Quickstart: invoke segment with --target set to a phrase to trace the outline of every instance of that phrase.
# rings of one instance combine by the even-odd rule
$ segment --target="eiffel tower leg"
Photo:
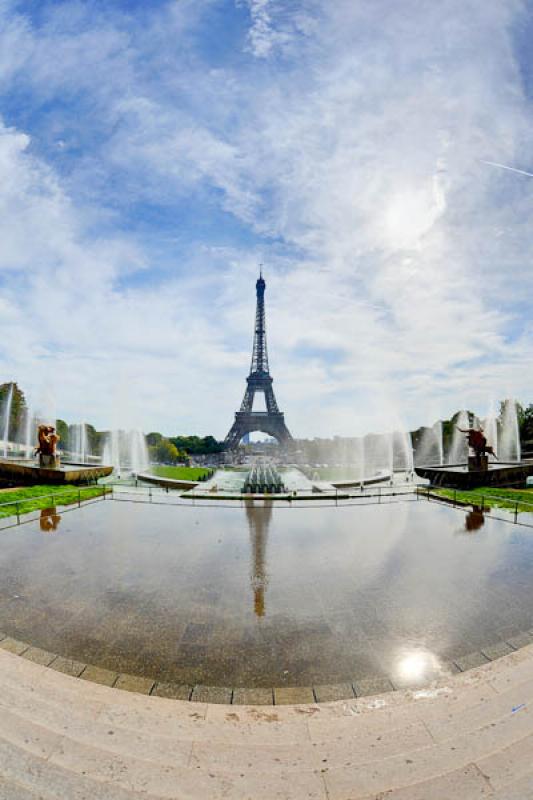
[[[279,411],[271,383],[266,384],[264,391],[265,401],[266,407],[269,414],[275,414],[279,413]]]
[[[231,428],[226,437],[225,442],[225,448],[231,450],[236,449],[244,435],[248,432],[241,423],[235,420]]]

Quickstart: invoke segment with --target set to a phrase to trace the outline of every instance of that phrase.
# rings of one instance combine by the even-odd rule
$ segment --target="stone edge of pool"
[[[341,683],[328,685],[260,688],[232,688],[216,686],[179,684],[164,682],[142,676],[120,673],[60,655],[0,633],[0,648],[40,665],[73,677],[114,688],[146,695],[195,702],[240,705],[274,705],[313,704],[347,700],[409,689],[418,690],[431,686],[454,675],[484,666],[533,643],[533,629],[443,664],[444,674],[437,679],[413,684],[406,682],[394,682],[384,675],[368,676]]]

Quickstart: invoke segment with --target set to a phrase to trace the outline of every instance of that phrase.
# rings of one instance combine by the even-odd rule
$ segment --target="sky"
[[[116,0],[0,2],[0,383],[16,379],[38,412],[95,425],[224,437],[241,402],[250,365],[258,267],[264,264],[269,358],[277,400],[294,437],[354,435],[429,424],[466,406],[482,415],[506,396],[533,403],[532,253],[533,139],[533,4],[516,0],[401,0]]]

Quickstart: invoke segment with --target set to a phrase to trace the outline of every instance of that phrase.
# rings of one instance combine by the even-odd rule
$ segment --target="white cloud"
[[[249,11],[251,23],[247,37],[247,47],[256,58],[266,59],[279,52],[286,54],[293,49],[297,37],[309,35],[316,31],[317,23],[316,17],[311,13],[311,8],[316,14],[318,10],[317,4],[313,2],[302,3],[283,0],[238,0],[238,5],[245,5]]]
[[[72,18],[52,17],[38,34],[28,20],[10,13],[1,35],[0,79],[5,87],[23,85],[37,105],[68,97],[74,108],[59,106],[30,137],[20,126],[0,129],[0,378],[16,378],[37,398],[43,384],[52,381],[59,413],[72,419],[84,416],[100,424],[135,424],[165,430],[225,433],[240,402],[251,349],[256,264],[266,262],[269,345],[277,398],[295,435],[353,433],[388,427],[398,417],[415,426],[467,404],[483,412],[490,400],[512,394],[531,401],[526,367],[533,355],[527,298],[531,296],[529,184],[527,178],[485,166],[483,160],[528,166],[531,162],[530,117],[511,34],[522,11],[519,3],[446,2],[421,9],[420,4],[300,3],[292,7],[270,0],[248,0],[251,24],[244,42],[255,58],[211,64],[193,48],[208,19],[194,4],[172,4],[150,15],[142,36],[128,20],[110,16],[95,22],[73,5]],[[240,222],[247,235],[211,232],[202,247],[176,215],[176,245],[156,249],[157,225],[146,235],[143,218],[129,217],[129,204],[145,204],[171,213],[191,200],[202,224],[221,210]],[[65,160],[50,162],[48,143],[61,141]],[[154,259],[164,251],[165,269]]]

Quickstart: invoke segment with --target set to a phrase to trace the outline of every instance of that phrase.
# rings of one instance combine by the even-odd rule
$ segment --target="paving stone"
[[[315,698],[311,687],[276,687],[274,690],[274,701],[275,705],[300,704],[315,704]]]
[[[87,664],[73,659],[69,659],[58,655],[48,666],[55,670],[74,677],[79,677],[86,668]]]
[[[201,685],[194,686],[194,688],[190,699],[195,702],[208,703],[230,704],[232,699],[232,689],[224,687],[213,687]]]
[[[515,650],[526,646],[533,643],[533,631],[528,631],[506,639],[507,643]]]
[[[153,688],[151,694],[157,696],[173,699],[190,700],[193,689],[193,687],[185,684],[178,684],[163,682],[157,682]]]
[[[86,667],[80,676],[82,679],[103,685],[110,686],[114,685],[118,677],[118,673],[113,672],[104,668],[97,667],[93,665],[87,665]]]
[[[395,690],[390,680],[384,677],[376,677],[374,678],[368,678],[356,679],[353,683],[354,690],[357,697],[386,693]]]
[[[120,674],[114,686],[115,688],[147,695],[150,694],[155,682],[151,679],[143,677],[126,674]]]
[[[454,660],[456,665],[462,672],[471,669],[481,666],[489,662],[488,658],[480,652],[475,652]]]
[[[514,651],[512,647],[505,642],[500,642],[500,643],[487,647],[482,648],[482,654],[486,656],[491,661],[506,655]]]
[[[273,705],[273,689],[265,688],[254,688],[250,689],[242,688],[238,688],[234,690],[232,703],[235,705]]]
[[[56,658],[56,654],[38,647],[29,647],[23,654],[24,658],[38,664],[49,666],[52,661]]]
[[[349,699],[353,699],[354,695],[353,686],[349,683],[344,683],[342,684],[325,685],[314,687],[314,693],[317,702],[328,702]]]
[[[9,637],[5,637],[0,643],[0,648],[15,654],[20,655],[26,651],[29,647],[29,645],[16,639]]]

